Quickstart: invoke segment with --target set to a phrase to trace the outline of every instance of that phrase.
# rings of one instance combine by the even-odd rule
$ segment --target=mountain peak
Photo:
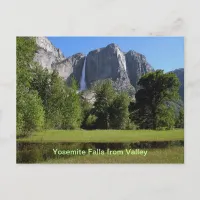
[[[119,48],[119,46],[117,44],[113,43],[110,44],[105,47],[110,48],[108,47],[113,48]]]

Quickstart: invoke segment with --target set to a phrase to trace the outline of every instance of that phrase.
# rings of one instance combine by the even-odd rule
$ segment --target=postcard
[[[49,164],[128,164],[184,164],[184,37],[73,37],[35,37],[16,37],[16,66],[17,80],[16,89],[17,97],[16,101],[17,109],[16,120],[17,140],[17,164],[24,164],[32,163]]]

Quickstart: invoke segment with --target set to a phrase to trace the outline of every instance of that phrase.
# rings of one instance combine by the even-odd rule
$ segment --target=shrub
[[[86,125],[86,129],[95,129],[96,125],[96,123],[97,117],[94,115],[90,114],[86,120],[85,125]]]

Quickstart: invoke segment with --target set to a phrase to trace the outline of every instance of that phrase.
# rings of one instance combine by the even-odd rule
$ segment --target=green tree
[[[129,122],[129,110],[128,110],[130,102],[130,99],[127,93],[120,93],[118,94],[117,94],[111,105],[109,110],[110,116],[110,127],[114,129],[125,129],[127,126]]]
[[[97,128],[100,129],[109,129],[110,127],[110,114],[109,110],[114,98],[116,94],[113,88],[112,83],[110,80],[106,80],[102,82],[95,85],[95,101],[94,106],[95,110],[95,114],[97,118],[96,123]]]
[[[82,115],[81,119],[82,117],[82,121],[81,128],[85,129],[84,128],[88,129],[86,128],[88,128],[88,123],[86,123],[87,120],[90,115],[90,113],[91,115],[93,110],[92,108],[92,104],[87,101],[86,99],[82,98],[81,99],[81,106],[82,112],[81,111]]]
[[[140,128],[144,128],[155,129],[157,128],[157,117],[158,111],[163,104],[165,104],[165,102],[175,100],[179,98],[178,90],[179,90],[180,83],[177,77],[174,73],[166,73],[165,74],[163,70],[157,70],[157,71],[149,73],[141,77],[141,78],[138,83],[141,89],[136,93],[135,117],[137,118],[137,122],[140,126]]]
[[[65,83],[59,75],[57,71],[55,70],[50,74],[50,78],[49,89],[45,90],[49,93],[43,96],[48,98],[45,104],[46,112],[46,128],[55,128],[59,129],[62,127],[64,114],[67,89],[67,87]]]
[[[17,37],[16,40],[16,52],[17,70],[17,86],[20,85],[22,85],[29,88],[30,87],[30,83],[32,79],[31,68],[29,67],[33,64],[33,60],[36,50],[37,50],[35,38],[23,37]]]
[[[182,107],[179,112],[179,116],[177,118],[176,123],[176,127],[179,128],[184,128],[184,110]]]
[[[39,129],[43,127],[44,123],[44,112],[42,104],[41,99],[39,96],[37,91],[33,90],[31,90],[31,83],[33,76],[32,77],[31,67],[33,64],[33,59],[37,48],[36,45],[35,38],[23,37],[17,37],[16,43],[17,67],[17,123],[17,135],[25,135],[31,132],[31,131]]]
[[[80,96],[77,91],[78,91],[78,86],[77,82],[73,77],[71,80],[71,88],[68,88],[67,92],[65,94],[64,106],[63,111],[63,121],[62,128],[67,129],[73,129],[80,128],[82,120],[82,114],[81,105]]]
[[[31,132],[35,130],[39,130],[43,128],[44,124],[44,117],[45,113],[42,104],[42,102],[36,91],[28,91],[24,88],[21,88],[21,91],[20,96],[17,103],[17,135],[27,135],[31,133]]]
[[[33,61],[34,56],[37,49],[36,42],[35,38],[27,37],[17,37],[16,40],[16,50],[17,66],[20,67],[25,67],[30,66],[30,65]]]
[[[89,114],[90,115],[86,118],[85,123],[85,128],[88,129],[95,129],[96,125],[96,123],[97,117],[95,115]]]
[[[174,127],[175,123],[175,112],[174,107],[166,105],[167,104],[162,104],[157,108],[156,113],[156,128],[159,129],[172,129]]]
[[[38,91],[39,96],[41,97],[42,101],[45,111],[48,109],[48,100],[50,97],[50,86],[52,75],[48,70],[49,69],[43,68],[38,63],[34,63],[31,69],[32,77],[32,79],[30,83],[31,86],[30,87],[31,90],[35,90]]]

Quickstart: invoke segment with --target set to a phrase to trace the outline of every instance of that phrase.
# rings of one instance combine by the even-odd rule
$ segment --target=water
[[[124,68],[126,72],[127,70],[126,63],[126,59],[124,55]]]
[[[80,91],[82,91],[86,89],[87,88],[86,85],[85,78],[85,74],[86,60],[86,56],[84,62],[84,63],[82,71],[81,79],[80,84]]]

